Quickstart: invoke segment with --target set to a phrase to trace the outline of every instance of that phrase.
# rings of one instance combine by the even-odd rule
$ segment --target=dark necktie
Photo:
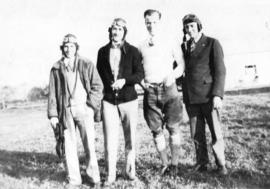
[[[151,46],[149,47],[154,46],[155,42],[154,44],[154,39],[151,37],[149,40],[148,45]]]
[[[190,52],[193,52],[196,46],[195,40],[192,38],[191,37],[189,44],[189,48]]]

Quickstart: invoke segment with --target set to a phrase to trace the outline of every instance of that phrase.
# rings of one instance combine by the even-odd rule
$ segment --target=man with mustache
[[[125,142],[126,164],[124,173],[126,178],[132,180],[136,179],[135,164],[135,146],[136,142],[135,137],[138,115],[138,103],[137,94],[135,88],[135,83],[140,83],[143,77],[143,69],[141,63],[141,57],[138,49],[131,45],[125,40],[127,33],[126,21],[121,18],[115,18],[109,28],[109,43],[103,47],[99,49],[97,63],[97,68],[98,70],[104,85],[104,97],[102,103],[103,124],[105,144],[105,152],[107,175],[106,181],[108,185],[116,180],[116,170],[117,154],[119,135],[119,125],[121,124],[123,129]]]

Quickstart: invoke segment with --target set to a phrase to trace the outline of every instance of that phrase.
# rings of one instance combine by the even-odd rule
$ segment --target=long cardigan
[[[67,83],[66,73],[62,59],[55,63],[50,72],[48,104],[47,114],[49,119],[53,117],[58,117],[60,122],[66,127],[66,114],[65,110],[68,105],[69,101],[70,94],[68,90]],[[76,63],[79,75],[80,80],[82,83],[85,90],[86,90],[87,96],[86,104],[94,110],[96,120],[94,121],[99,121],[97,117],[99,113],[101,106],[101,100],[103,96],[102,92],[103,88],[103,85],[99,75],[93,63],[85,58],[80,56],[76,56]]]

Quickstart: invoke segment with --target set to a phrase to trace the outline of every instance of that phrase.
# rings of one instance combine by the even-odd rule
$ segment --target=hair
[[[112,23],[110,27],[108,29],[109,35],[109,39],[111,42],[112,34],[112,29],[114,25],[115,27],[115,25],[123,27],[124,31],[124,35],[122,40],[125,40],[125,38],[127,34],[127,28],[126,24],[127,25],[126,21],[122,18],[115,18]]]
[[[154,14],[155,13],[157,13],[159,17],[159,19],[161,19],[161,15],[162,16],[160,11],[153,9],[147,9],[144,13],[144,19],[146,16],[150,16]]]
[[[64,51],[64,48],[65,44],[70,43],[74,43],[76,47],[76,52],[78,51],[79,47],[77,40],[77,37],[73,34],[68,34],[64,36],[62,44],[60,46],[60,51],[61,49],[63,55]]]
[[[196,22],[197,23],[198,31],[201,31],[202,29],[202,24],[198,17],[194,14],[188,14],[184,16],[182,20],[183,24],[183,30],[185,34],[185,28],[184,28],[186,24],[193,22]]]

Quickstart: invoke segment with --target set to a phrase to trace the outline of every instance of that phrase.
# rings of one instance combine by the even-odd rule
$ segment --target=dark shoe
[[[169,175],[170,171],[170,169],[168,165],[162,165],[160,172],[160,175],[165,176],[165,175]]]
[[[178,175],[178,166],[176,165],[171,165],[170,168],[170,175],[174,177]]]
[[[83,184],[84,183],[92,187],[92,188],[96,188],[94,187],[100,185],[100,182],[96,181],[95,181],[90,177],[86,174],[84,175],[82,175],[83,180]]]
[[[203,172],[207,171],[207,167],[206,164],[196,164],[196,165],[189,169],[188,170],[189,173]]]
[[[224,176],[228,174],[228,171],[226,167],[224,166],[219,166],[216,171],[217,171],[217,174]]]
[[[139,179],[135,176],[133,176],[127,175],[126,178],[131,181],[135,181]]]

